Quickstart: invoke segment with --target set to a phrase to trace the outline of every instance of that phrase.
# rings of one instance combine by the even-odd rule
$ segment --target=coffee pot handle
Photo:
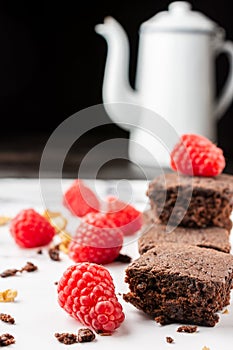
[[[224,53],[228,56],[229,61],[230,65],[229,72],[227,80],[219,97],[217,101],[216,102],[214,109],[214,116],[218,118],[222,116],[229,106],[233,98],[233,43],[230,41],[226,41],[221,43],[221,44],[217,49],[217,54]]]

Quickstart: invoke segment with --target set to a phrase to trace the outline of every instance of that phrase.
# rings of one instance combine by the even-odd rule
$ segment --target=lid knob
[[[169,10],[160,12],[150,19],[143,24],[141,28],[144,32],[153,30],[153,32],[157,31],[159,32],[163,31],[170,32],[192,32],[196,34],[201,33],[212,34],[216,34],[217,24],[211,20],[203,14],[197,11],[192,11],[192,5],[188,1],[175,1],[168,6]]]
[[[178,1],[171,3],[168,7],[168,9],[172,11],[173,12],[177,12],[175,13],[182,12],[187,12],[191,10],[191,4],[185,1]]]

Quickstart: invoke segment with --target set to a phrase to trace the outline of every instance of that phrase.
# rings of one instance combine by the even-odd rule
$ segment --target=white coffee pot
[[[103,24],[96,25],[96,31],[106,39],[108,44],[108,51],[103,86],[103,99],[105,107],[111,119],[116,123],[130,131],[130,140],[129,157],[134,162],[151,166],[151,157],[147,156],[147,152],[138,152],[138,147],[135,147],[135,143],[142,145],[145,150],[153,154],[161,166],[169,166],[169,151],[152,135],[147,134],[150,127],[154,134],[158,127],[158,135],[160,125],[153,125],[153,117],[149,124],[146,109],[152,110],[166,120],[168,127],[174,129],[178,135],[185,133],[195,133],[203,135],[215,141],[216,119],[222,116],[231,102],[233,95],[233,42],[224,41],[224,30],[211,20],[199,12],[192,11],[190,3],[183,1],[170,3],[168,11],[163,11],[141,25],[140,32],[138,63],[136,78],[136,91],[131,88],[128,78],[129,54],[129,43],[124,30],[116,20],[110,17],[106,18]],[[230,62],[230,68],[227,80],[218,100],[215,99],[215,61],[218,54],[224,52],[228,55]],[[117,108],[118,103],[129,104],[140,106],[139,113],[123,113],[121,108]]]

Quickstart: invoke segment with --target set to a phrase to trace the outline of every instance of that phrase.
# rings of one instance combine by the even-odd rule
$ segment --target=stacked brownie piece
[[[170,218],[170,224],[175,225],[179,224],[185,227],[199,227],[203,228],[211,226],[223,227],[230,230],[232,226],[230,218],[233,202],[233,176],[224,174],[214,177],[194,177],[178,175],[178,173],[169,173],[164,176],[160,176],[149,184],[148,194],[150,201],[152,210],[155,218],[159,218],[161,223],[167,224]]]
[[[230,245],[229,238],[232,225],[230,218],[233,202],[233,177],[225,174],[214,177],[196,177],[182,176],[175,173],[170,173],[153,180],[149,186],[147,193],[150,199],[151,210],[147,218],[148,227],[140,238],[138,243],[140,258],[130,264],[126,271],[126,282],[129,283],[130,292],[124,295],[124,299],[145,312],[162,324],[177,322],[209,326],[214,326],[220,317],[216,313],[230,303],[230,291],[233,285],[233,257],[230,253]]]
[[[231,248],[229,240],[229,233],[226,229],[217,227],[197,228],[186,228],[178,226],[172,231],[168,233],[166,231],[166,225],[160,224],[152,224],[146,231],[139,239],[138,243],[139,253],[142,254],[160,244],[167,243],[180,244],[184,244],[207,248],[211,248],[222,252],[229,253]]]

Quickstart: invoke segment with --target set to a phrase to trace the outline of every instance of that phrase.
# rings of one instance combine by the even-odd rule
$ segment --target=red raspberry
[[[210,177],[219,175],[223,170],[225,166],[225,159],[222,150],[215,145],[209,140],[203,136],[192,134],[186,134],[181,136],[180,140],[171,153],[171,165],[172,169],[186,175],[203,176],[210,176]]]
[[[85,262],[87,263],[80,263],[69,267],[64,273],[58,284],[58,301],[61,307],[70,315],[85,325],[93,328],[96,332],[100,333],[104,332],[111,333],[120,326],[125,317],[121,306],[115,294],[115,290],[112,278],[108,270],[102,266]]]
[[[30,248],[47,245],[53,238],[55,234],[55,228],[42,216],[38,213],[32,209],[26,209],[19,212],[16,216],[11,222],[10,227],[10,231],[16,243],[21,247],[26,248]]]
[[[131,235],[135,233],[141,228],[142,224],[142,217],[141,213],[132,206],[128,204],[121,201],[114,197],[110,197],[106,200],[108,201],[108,206],[107,210],[108,214],[108,218],[109,216],[118,228],[119,227],[125,236]]]
[[[118,256],[123,244],[123,235],[120,229],[118,229],[111,219],[104,214],[98,213],[90,213],[84,217],[77,230],[75,236],[71,242],[69,246],[69,254],[70,258],[77,262],[84,262],[86,261],[100,264],[104,264],[112,262]]]
[[[73,213],[71,214],[81,217],[91,212],[95,212],[99,211],[99,207],[100,205],[98,200],[96,196],[93,191],[84,184],[83,181],[79,180],[75,180],[68,190],[65,192],[63,201],[64,205]]]

